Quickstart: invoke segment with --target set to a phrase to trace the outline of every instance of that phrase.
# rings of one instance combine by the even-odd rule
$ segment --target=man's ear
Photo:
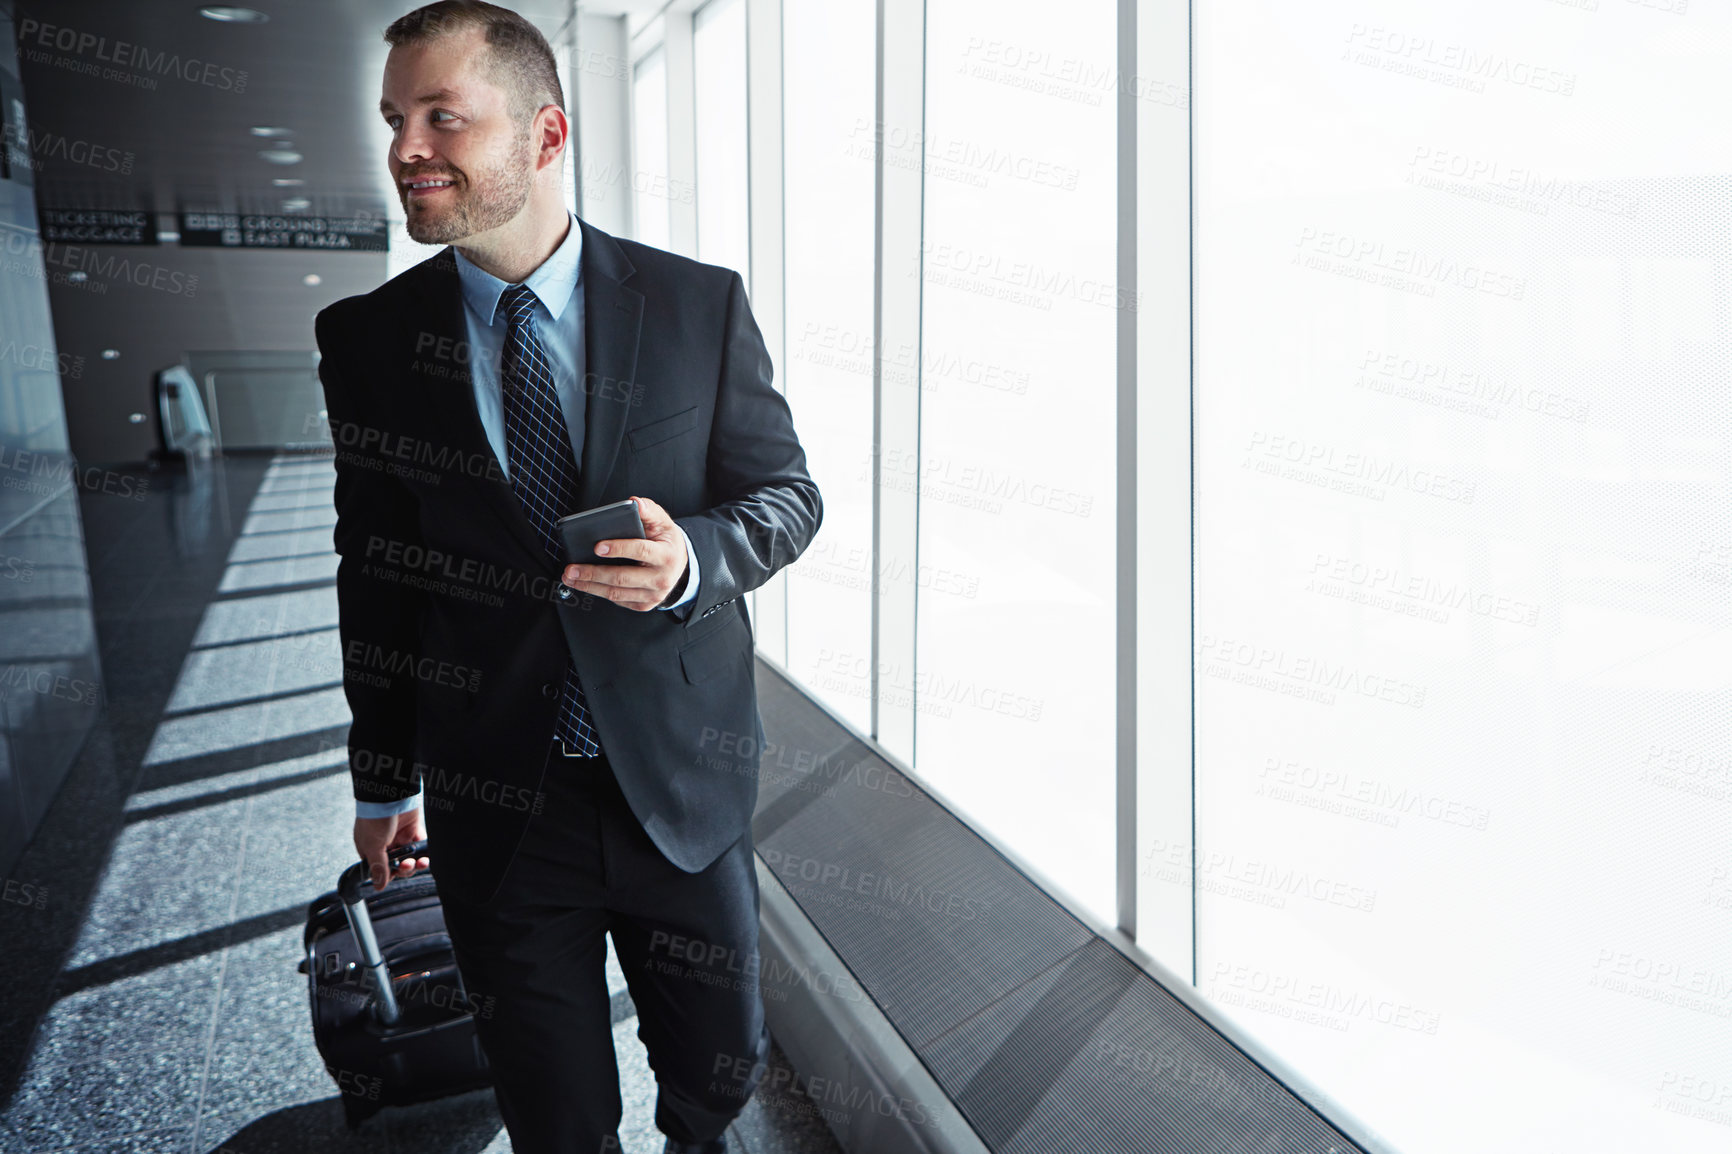
[[[538,169],[562,162],[569,144],[569,124],[562,110],[556,105],[546,105],[537,112],[535,121],[537,138]]]

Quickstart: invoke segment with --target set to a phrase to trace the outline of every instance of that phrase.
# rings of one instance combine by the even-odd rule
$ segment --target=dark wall
[[[9,157],[0,184],[0,877],[9,872],[48,806],[98,716],[101,701],[100,674],[77,487],[90,479],[74,467],[62,394],[63,379],[73,385],[73,361],[56,348],[43,248],[38,238],[36,206],[28,166]],[[10,0],[0,0],[0,92],[9,138],[23,97],[19,81]]]
[[[84,464],[142,461],[157,444],[156,415],[149,400],[154,371],[183,360],[188,350],[314,351],[313,318],[319,309],[342,297],[370,291],[387,279],[387,254],[182,248],[173,241],[155,246],[84,245],[50,248],[57,274],[75,270],[87,274],[80,283],[55,275],[50,284],[55,336],[64,355],[82,358],[80,375],[66,384],[66,405],[73,453]],[[309,273],[322,278],[316,287],[302,283]],[[105,348],[120,354],[110,361],[101,356]],[[133,412],[146,415],[144,423],[132,423]],[[173,218],[164,216],[160,224],[169,228]]]

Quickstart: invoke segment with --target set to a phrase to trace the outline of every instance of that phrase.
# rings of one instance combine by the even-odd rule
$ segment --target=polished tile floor
[[[312,1044],[306,979],[296,971],[306,907],[352,859],[350,792],[343,768],[347,710],[342,693],[331,538],[333,470],[327,458],[291,456],[221,459],[185,474],[153,476],[144,502],[86,494],[81,500],[101,649],[106,708],[52,810],[11,876],[47,900],[0,909],[11,979],[0,985],[0,1152],[58,1152],[503,1152],[511,1149],[489,1090],[383,1113],[352,1134],[344,1128],[337,1091]],[[732,1147],[747,1154],[832,1154],[839,1150],[777,1048],[776,1071],[729,1132]],[[610,951],[608,974],[625,1116],[621,1132],[626,1152],[657,1154],[662,1142],[652,1123],[655,1089],[622,975]]]

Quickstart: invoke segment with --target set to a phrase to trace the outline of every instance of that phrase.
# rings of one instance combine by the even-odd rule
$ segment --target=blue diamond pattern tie
[[[577,510],[577,468],[545,352],[530,322],[538,298],[524,285],[512,285],[502,295],[498,306],[507,313],[509,324],[501,366],[501,387],[510,479],[527,516],[551,558],[562,562],[562,551],[554,528],[557,518]],[[575,668],[568,658],[554,731],[569,752],[593,756],[601,752]]]

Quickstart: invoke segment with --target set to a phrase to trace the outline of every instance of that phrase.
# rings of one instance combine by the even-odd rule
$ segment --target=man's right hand
[[[426,837],[421,808],[417,807],[401,814],[382,818],[356,818],[354,828],[354,843],[360,858],[367,863],[374,890],[379,893],[387,887],[391,876],[403,877],[430,865],[428,856],[402,859],[394,876],[388,868],[388,851],[394,847],[407,844]]]

